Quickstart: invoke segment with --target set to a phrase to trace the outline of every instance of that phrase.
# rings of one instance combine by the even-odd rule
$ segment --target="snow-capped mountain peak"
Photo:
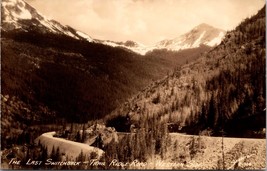
[[[65,26],[54,20],[51,20],[47,18],[38,12],[38,11],[22,0],[3,0],[1,8],[2,12],[2,16],[1,17],[2,21],[2,25],[1,30],[6,31],[18,30],[26,32],[34,30],[43,33],[50,33],[61,34],[69,36],[76,39],[80,39],[84,40],[84,39],[90,42],[94,41],[93,40],[92,38],[84,33],[81,32],[74,29],[69,26]]]
[[[158,42],[155,46],[155,48],[161,49],[178,50],[186,49],[191,48],[196,48],[203,44],[204,45],[211,46],[215,46],[219,44],[222,40],[225,34],[225,31],[220,29],[215,28],[207,24],[203,23],[195,27],[190,31],[178,37],[173,39],[165,40]]]
[[[205,23],[202,23],[192,29],[193,30],[206,30],[213,29],[215,28]]]

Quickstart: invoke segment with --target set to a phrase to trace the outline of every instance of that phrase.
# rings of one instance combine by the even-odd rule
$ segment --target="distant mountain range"
[[[173,39],[163,40],[151,46],[146,46],[140,43],[135,42],[130,40],[125,42],[117,42],[109,40],[101,40],[95,39],[83,32],[75,29],[69,26],[65,26],[54,20],[47,19],[47,18],[38,12],[38,11],[22,0],[3,0],[2,5],[2,31],[18,30],[26,32],[29,32],[33,30],[37,30],[42,33],[53,33],[70,36],[75,39],[98,43],[114,47],[118,47],[130,50],[139,54],[144,55],[148,52],[157,49],[165,49],[175,51],[200,47],[200,45],[206,45],[212,47],[219,44],[224,36],[225,35],[225,31],[208,25],[203,23],[194,28],[190,31],[178,37]]]
[[[101,43],[115,47],[122,47],[127,48],[137,53],[144,55],[148,52],[151,51],[159,49],[166,49],[172,51],[177,51],[187,49],[191,49],[200,47],[202,45],[213,47],[221,43],[221,42],[224,37],[226,32],[224,30],[216,28],[204,23],[202,23],[194,28],[190,31],[180,36],[173,39],[169,39],[163,40],[151,46],[146,46],[142,44],[134,42],[135,41],[118,42],[110,41],[98,41],[101,42]]]

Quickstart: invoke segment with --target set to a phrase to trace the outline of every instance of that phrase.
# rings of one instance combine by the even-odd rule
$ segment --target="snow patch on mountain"
[[[116,42],[108,40],[104,40],[99,42],[102,43],[102,44],[114,47],[119,47],[123,48],[128,49],[139,54],[144,55],[150,50],[152,49],[150,47],[146,47],[146,46],[140,43],[132,41],[120,42]]]
[[[216,37],[210,41],[205,43],[206,45],[211,46],[215,46],[219,44],[220,44],[220,43],[224,37],[225,36],[225,32],[223,32],[221,31],[218,36],[219,37]]]
[[[31,19],[32,17],[31,13],[27,10],[25,9],[26,5],[25,2],[18,0],[12,0],[8,1],[3,1],[2,4],[3,9],[4,7],[4,12],[6,12],[10,15],[6,15],[9,17],[4,18],[5,23],[6,22],[10,22],[17,21],[19,19]],[[7,9],[11,9],[14,8],[13,10],[9,10]]]
[[[76,33],[80,36],[84,38],[90,42],[93,42],[94,41],[93,38],[92,38],[86,34],[80,31],[76,31]]]
[[[201,41],[201,40],[205,34],[206,32],[205,30],[194,43],[192,46],[193,47],[198,47],[200,45]]]
[[[19,19],[31,19],[32,17],[31,13],[27,10],[25,9],[25,5],[26,6],[24,2],[20,2],[18,6],[17,5],[18,9],[15,11],[11,11],[12,15],[15,17]],[[14,5],[14,2],[10,2],[8,3],[5,4],[4,2],[5,5]]]
[[[114,43],[116,42],[108,41],[102,41],[101,43],[105,45],[111,46],[114,47],[120,46],[121,45]]]
[[[70,32],[64,32],[65,34],[76,39],[80,39],[79,38]]]

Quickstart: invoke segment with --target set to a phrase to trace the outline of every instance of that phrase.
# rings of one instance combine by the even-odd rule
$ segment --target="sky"
[[[76,29],[83,32],[96,39],[106,40],[123,41],[132,40],[147,45],[152,45],[161,40],[174,38],[189,31],[196,26],[202,23],[205,23],[218,28],[226,30],[232,30],[244,19],[253,15],[264,6],[266,0],[25,0],[42,14],[51,19],[58,21],[62,24],[71,26]]]

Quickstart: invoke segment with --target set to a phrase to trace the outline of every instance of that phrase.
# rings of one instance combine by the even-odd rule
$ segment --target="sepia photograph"
[[[1,0],[1,131],[0,170],[7,170],[172,170],[266,170],[266,0]]]

